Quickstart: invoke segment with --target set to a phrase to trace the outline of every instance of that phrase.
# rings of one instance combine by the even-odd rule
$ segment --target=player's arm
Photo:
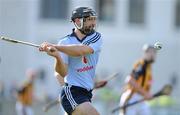
[[[89,46],[81,44],[69,44],[71,45],[67,44],[68,45],[60,44],[58,45],[52,44],[45,42],[43,43],[42,43],[39,49],[41,50],[39,51],[46,51],[47,48],[51,50],[52,51],[53,51],[52,47],[55,47],[57,50],[70,56],[75,56],[73,57],[82,56],[88,54],[90,54],[94,52],[93,48],[92,48]]]
[[[89,45],[79,44],[71,44],[67,43],[63,44],[64,43],[59,43],[58,45],[52,44],[45,42],[41,44],[39,49],[43,51],[46,50],[47,47],[54,47],[59,51],[68,55],[69,56],[75,56],[73,57],[82,56],[88,54],[95,53],[93,52],[100,51],[102,43],[102,38],[97,38],[95,41],[89,42]],[[52,49],[51,51],[53,51]]]
[[[55,73],[56,71],[59,75],[60,76],[56,76],[56,78],[61,79],[60,77],[65,77],[67,74],[67,64],[65,64],[60,56],[58,55],[59,56],[55,57],[55,68],[54,66],[55,69]],[[59,81],[59,80],[58,79],[58,81]]]
[[[94,52],[94,50],[89,46],[81,44],[74,44],[70,45],[55,45],[55,47],[56,47],[58,51],[62,52],[70,56],[75,56],[73,57],[82,56],[88,54],[90,54]]]
[[[80,44],[72,44],[62,45],[64,44],[55,45],[55,47],[56,47],[58,51],[62,52],[70,56],[82,56],[87,54],[91,54],[95,52],[97,52],[101,50],[102,43],[102,39],[100,34],[99,37],[98,37],[92,41],[88,42],[88,45]]]
[[[47,42],[45,42],[41,44],[39,48],[39,51],[43,51],[48,53],[47,54],[55,58],[55,65],[54,69],[55,67],[55,72],[59,73],[62,77],[65,77],[67,73],[67,66],[63,61],[60,55],[59,56],[59,52],[52,44],[48,44]]]

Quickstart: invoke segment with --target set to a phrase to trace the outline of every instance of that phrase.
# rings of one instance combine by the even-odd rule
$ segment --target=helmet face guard
[[[80,7],[76,9],[72,12],[72,14],[71,19],[74,23],[76,27],[81,33],[85,35],[89,34],[95,30],[96,29],[91,29],[88,27],[84,26],[84,22],[86,21],[86,18],[91,17],[95,17],[96,18],[97,17],[96,12],[91,9],[92,8],[84,7]],[[80,19],[80,26],[79,26],[75,23],[75,19],[78,18]]]

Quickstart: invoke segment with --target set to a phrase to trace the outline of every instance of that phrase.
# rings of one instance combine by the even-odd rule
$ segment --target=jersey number
[[[84,55],[82,58],[82,62],[85,64],[87,64],[88,61],[86,57]]]

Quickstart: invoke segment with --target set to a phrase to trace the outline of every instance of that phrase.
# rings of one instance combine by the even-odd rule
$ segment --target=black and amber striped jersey
[[[33,96],[32,91],[33,93],[33,83],[32,82],[28,82],[26,83],[21,87],[18,89],[17,93],[17,97],[18,101],[22,103],[24,105],[32,105],[32,100]]]
[[[149,92],[151,88],[152,82],[152,77],[151,64],[146,61],[141,59],[142,60],[138,60],[134,65],[133,69],[131,73],[131,77],[133,77],[136,81],[145,91]],[[132,89],[135,93],[136,91],[133,87],[129,85],[128,89],[129,88]]]

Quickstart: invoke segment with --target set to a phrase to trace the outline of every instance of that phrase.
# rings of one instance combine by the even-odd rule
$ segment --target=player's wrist
[[[60,51],[62,46],[60,45],[52,45],[59,51]]]

